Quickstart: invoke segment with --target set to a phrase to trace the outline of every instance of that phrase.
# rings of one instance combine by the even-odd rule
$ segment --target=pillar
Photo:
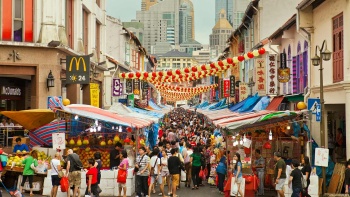
[[[79,104],[80,102],[80,84],[67,84],[66,87],[67,97],[70,101],[71,104]]]
[[[350,159],[350,127],[350,86],[349,89],[346,89],[346,93],[345,106],[345,112],[346,126],[345,130],[346,128],[346,160]]]

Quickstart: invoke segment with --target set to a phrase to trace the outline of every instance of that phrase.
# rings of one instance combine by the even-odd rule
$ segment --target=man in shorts
[[[171,149],[171,153],[172,155],[168,160],[168,166],[169,172],[171,176],[172,180],[172,196],[174,197],[178,196],[176,194],[176,189],[179,184],[180,179],[180,175],[181,171],[179,170],[182,170],[186,172],[183,165],[182,165],[180,160],[178,156],[177,157],[177,153],[176,149]],[[179,167],[180,165],[180,169]]]
[[[283,188],[286,178],[286,166],[285,162],[281,157],[281,153],[279,152],[275,152],[274,154],[274,158],[277,163],[276,163],[274,171],[275,183],[275,188],[280,197],[285,197],[284,193]]]
[[[73,196],[80,196],[81,175],[81,167],[82,169],[81,161],[79,157],[80,156],[75,153],[74,154],[72,149],[69,149],[67,152],[67,162],[66,175],[64,176],[68,177],[70,186],[72,188],[73,186]],[[70,189],[68,189],[67,192],[67,197],[70,197]]]

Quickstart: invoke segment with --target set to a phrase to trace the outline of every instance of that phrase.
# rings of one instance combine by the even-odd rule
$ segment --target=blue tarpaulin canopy
[[[129,106],[128,108],[135,112],[142,114],[146,114],[147,115],[159,118],[163,118],[164,114],[152,111],[149,111],[133,107]]]

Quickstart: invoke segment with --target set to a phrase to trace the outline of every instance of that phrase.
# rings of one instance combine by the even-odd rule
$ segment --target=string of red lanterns
[[[205,90],[208,91],[210,89],[218,87],[218,84],[213,84],[208,86],[192,87],[185,87],[173,86],[165,84],[160,84],[158,83],[154,86],[159,90],[169,90],[185,92],[196,92],[201,90]]]
[[[193,66],[190,68],[185,68],[181,69],[164,71],[152,72],[138,72],[120,73],[119,76],[120,78],[131,79],[138,79],[151,82],[151,83],[162,82],[180,82],[191,81],[214,75],[220,72],[226,71],[229,68],[235,66],[239,62],[250,59],[256,57],[265,53],[265,48],[261,48],[253,51],[240,56],[231,58],[227,58],[226,60],[215,62],[217,63],[206,64],[199,66]]]

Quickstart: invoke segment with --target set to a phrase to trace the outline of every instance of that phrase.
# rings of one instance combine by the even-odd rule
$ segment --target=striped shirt
[[[150,173],[148,168],[144,171],[145,172],[141,174],[141,171],[143,171],[149,162],[150,164],[150,159],[148,155],[147,157],[146,153],[144,156],[138,155],[136,161],[138,165],[139,163],[139,172],[138,170],[137,175],[142,176],[149,176]],[[142,157],[142,162],[141,160]]]

